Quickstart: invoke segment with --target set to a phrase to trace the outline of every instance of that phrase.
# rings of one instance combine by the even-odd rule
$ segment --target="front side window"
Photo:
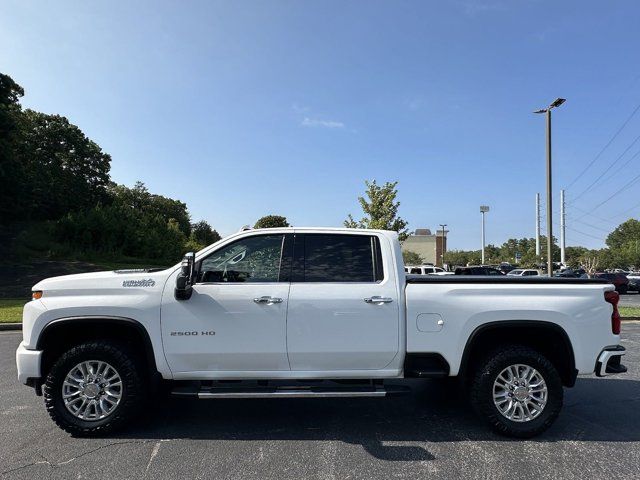
[[[411,270],[411,274],[420,274],[422,273],[420,268],[412,268]]]
[[[304,239],[304,282],[375,282],[383,279],[382,264],[382,259],[378,237],[363,235],[315,234],[305,234]],[[296,238],[296,248],[298,248],[298,242]]]
[[[198,282],[219,282],[240,283],[279,282],[280,267],[284,235],[260,235],[239,240],[216,251],[204,259],[201,263],[198,275]]]

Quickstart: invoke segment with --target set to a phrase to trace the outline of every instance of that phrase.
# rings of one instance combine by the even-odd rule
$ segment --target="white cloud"
[[[295,102],[292,106],[292,110],[296,113],[301,114],[299,113],[304,113],[309,111],[309,108],[305,106],[302,106],[296,103]]]
[[[305,117],[301,123],[302,126],[311,127],[336,128],[344,128],[345,126],[343,122],[337,121],[316,119],[316,118]]]

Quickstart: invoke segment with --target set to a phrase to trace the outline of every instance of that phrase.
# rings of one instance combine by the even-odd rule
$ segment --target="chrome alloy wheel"
[[[122,379],[116,370],[106,362],[95,360],[89,360],[78,364],[69,371],[62,385],[62,397],[67,410],[77,418],[87,421],[95,421],[103,419],[113,413],[121,401],[123,390]]]
[[[542,375],[533,367],[522,364],[514,364],[504,369],[497,377],[493,386],[493,397],[495,406],[505,418],[517,422],[528,422],[538,417],[544,409],[548,398],[548,388]]]

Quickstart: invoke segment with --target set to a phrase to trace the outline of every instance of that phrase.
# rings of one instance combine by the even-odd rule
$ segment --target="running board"
[[[387,387],[382,386],[359,388],[334,388],[312,387],[295,387],[257,388],[205,388],[197,390],[183,389],[176,389],[172,391],[172,395],[179,396],[187,396],[196,397],[200,399],[216,399],[225,398],[230,399],[263,398],[330,398],[353,397],[385,397],[391,395],[403,394],[409,392],[408,387],[398,386]]]

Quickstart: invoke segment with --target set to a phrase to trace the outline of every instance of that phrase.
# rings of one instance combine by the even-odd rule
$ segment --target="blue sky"
[[[204,218],[224,235],[267,214],[283,214],[296,226],[340,226],[348,213],[360,214],[356,198],[363,191],[365,179],[399,181],[400,214],[415,228],[449,224],[449,248],[480,248],[480,203],[492,206],[487,218],[487,242],[500,244],[509,237],[534,236],[534,196],[545,189],[544,117],[530,113],[562,95],[568,102],[554,112],[555,222],[560,188],[568,185],[568,245],[602,246],[606,233],[621,221],[640,212],[639,184],[632,181],[640,172],[640,141],[631,144],[640,133],[640,112],[631,116],[640,101],[640,4],[634,1],[458,1],[405,1],[51,2],[3,1],[0,6],[0,67],[26,89],[23,105],[45,112],[65,115],[113,157],[112,178],[129,186],[142,179],[153,192],[185,200],[195,221]],[[574,199],[604,172],[608,172],[589,191]],[[599,207],[593,208],[629,183],[627,188]],[[573,182],[592,160],[594,165]]]

